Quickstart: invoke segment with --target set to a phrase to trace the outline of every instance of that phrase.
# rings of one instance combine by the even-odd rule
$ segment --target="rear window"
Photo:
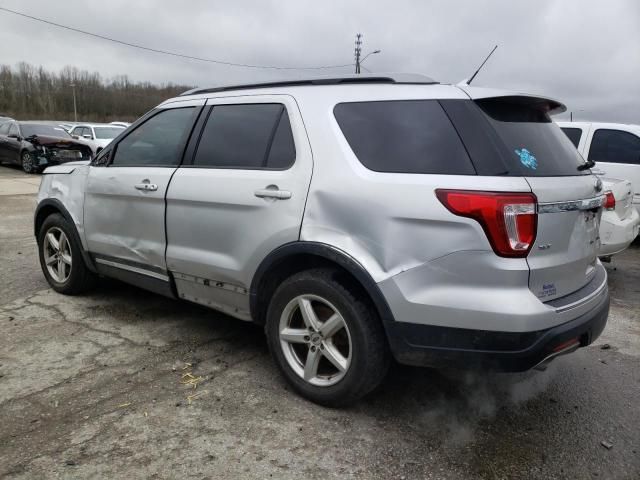
[[[578,128],[561,127],[561,129],[569,139],[574,145],[577,149],[578,148],[582,134],[582,129]]]
[[[358,160],[368,169],[379,172],[425,174],[445,174],[472,175],[476,173],[463,144],[442,107],[436,100],[411,100],[407,101],[386,101],[342,103],[335,106],[334,115],[347,141]]]
[[[583,164],[584,160],[570,140],[555,123],[553,123],[545,109],[545,104],[536,102],[528,97],[500,97],[475,101],[495,131],[505,149],[502,155],[508,174],[528,176],[572,176],[591,173],[587,171],[578,171],[578,167]]]

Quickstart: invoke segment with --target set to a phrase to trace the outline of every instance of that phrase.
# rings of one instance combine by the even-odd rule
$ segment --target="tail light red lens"
[[[611,210],[615,209],[616,203],[615,197],[611,191],[607,191],[606,193],[605,191],[605,199],[604,208],[607,210]]]
[[[442,204],[455,215],[474,219],[481,225],[495,253],[503,257],[526,257],[534,243],[537,231],[537,200],[534,194],[528,193],[509,193],[438,189],[435,194]]]

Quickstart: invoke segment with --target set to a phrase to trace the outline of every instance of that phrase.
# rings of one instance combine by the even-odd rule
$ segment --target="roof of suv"
[[[443,84],[425,75],[409,73],[388,73],[383,74],[354,74],[339,76],[323,76],[301,79],[289,79],[258,83],[213,86],[209,88],[197,88],[184,92],[178,97],[165,100],[162,105],[184,100],[191,96],[198,96],[206,98],[210,94],[219,94],[232,93],[239,90],[256,90],[260,89],[277,91],[291,87],[297,88],[304,87],[310,88],[329,87],[337,88],[342,86],[357,85],[380,88],[387,87],[409,88],[414,87],[420,88],[426,86],[444,89],[439,92],[442,96],[444,91],[453,98],[470,98],[474,100],[503,97],[512,97],[514,101],[540,105],[550,114],[556,114],[566,111],[565,105],[554,99],[547,97],[498,89],[470,86],[466,84],[453,85],[449,84]]]
[[[296,79],[286,79],[278,81],[263,82],[248,84],[223,85],[205,88],[196,88],[182,93],[181,96],[219,92],[233,90],[267,88],[285,86],[302,86],[325,85],[352,84],[435,84],[439,83],[431,78],[420,74],[402,73],[396,73],[383,75],[369,74],[354,74],[339,76],[322,76],[310,78]]]

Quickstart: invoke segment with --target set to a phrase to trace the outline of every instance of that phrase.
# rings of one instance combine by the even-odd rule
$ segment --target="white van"
[[[596,166],[593,173],[604,173],[605,177],[622,179],[631,181],[634,192],[633,204],[640,214],[640,126],[628,124],[580,122],[556,122],[574,144],[585,159],[596,161]]]

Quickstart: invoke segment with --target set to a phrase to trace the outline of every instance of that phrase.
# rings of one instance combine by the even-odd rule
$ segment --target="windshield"
[[[556,124],[552,122],[547,112],[535,104],[529,104],[516,97],[502,97],[476,101],[506,148],[504,154],[509,172],[526,176],[572,176],[591,173],[588,170],[579,172],[578,167],[586,163],[569,139]]]
[[[43,124],[20,124],[23,136],[26,138],[35,135],[51,136],[56,137],[69,138],[70,136],[64,129],[58,126],[55,126]]]
[[[117,127],[94,127],[95,135],[97,139],[112,139],[114,138],[124,131],[124,128]]]

